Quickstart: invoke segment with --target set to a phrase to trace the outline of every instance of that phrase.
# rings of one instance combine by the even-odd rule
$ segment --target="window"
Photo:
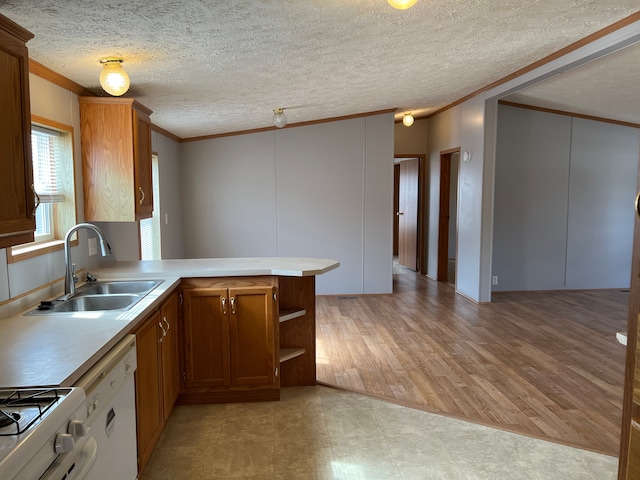
[[[158,155],[152,154],[152,172],[153,194],[153,217],[140,220],[139,240],[140,244],[141,260],[157,260],[161,259],[160,212],[159,199],[160,197],[158,175]]]
[[[65,234],[76,222],[75,188],[73,150],[73,127],[39,117],[33,116],[31,137],[32,147],[33,184],[36,197],[36,229],[33,242],[7,249],[7,258],[9,263],[50,252],[61,248]]]
[[[55,239],[55,225],[53,204],[64,201],[64,196],[60,192],[58,179],[60,170],[59,166],[62,161],[61,156],[64,152],[64,139],[59,131],[41,127],[33,124],[31,136],[32,147],[34,191],[37,197],[35,243],[49,241]]]

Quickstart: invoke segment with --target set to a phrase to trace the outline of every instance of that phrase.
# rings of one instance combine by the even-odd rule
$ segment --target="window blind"
[[[59,189],[58,179],[59,171],[58,166],[62,161],[61,156],[63,149],[61,143],[61,135],[59,132],[34,125],[32,125],[32,147],[33,167],[34,189],[38,196],[41,203],[63,202],[64,198]]]

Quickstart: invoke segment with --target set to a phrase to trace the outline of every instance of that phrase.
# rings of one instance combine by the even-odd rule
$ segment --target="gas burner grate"
[[[4,392],[0,393],[0,428],[4,428],[8,431],[0,432],[0,437],[18,435],[23,433],[37,421],[42,418],[45,413],[62,398],[57,388],[50,389],[32,389],[16,390],[12,391],[7,394]],[[28,417],[28,421],[21,421],[26,417],[19,413],[3,410],[4,409],[21,409],[30,408],[38,411],[36,414]],[[16,429],[4,427],[10,427],[14,425]]]

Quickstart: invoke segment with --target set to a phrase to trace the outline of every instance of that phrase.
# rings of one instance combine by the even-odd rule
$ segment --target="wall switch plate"
[[[492,285],[498,285],[498,277],[499,276],[496,275],[492,276]]]
[[[88,256],[92,256],[97,254],[97,238],[95,237],[91,237],[89,238],[88,239]]]

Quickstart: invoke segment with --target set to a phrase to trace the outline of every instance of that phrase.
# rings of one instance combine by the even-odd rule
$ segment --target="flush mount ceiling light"
[[[392,7],[400,10],[404,10],[408,9],[414,5],[417,1],[418,0],[388,0],[388,2]]]
[[[404,114],[403,119],[403,124],[408,127],[412,125],[414,122],[414,118],[411,113],[406,113],[408,114]]]
[[[287,123],[287,119],[283,111],[285,109],[281,108],[277,108],[272,111],[274,112],[273,119],[274,123],[277,128],[283,128]]]
[[[128,75],[122,66],[123,59],[118,57],[108,57],[100,60],[100,63],[104,66],[99,78],[102,88],[111,95],[116,96],[120,96],[127,92],[130,85],[130,81]]]

